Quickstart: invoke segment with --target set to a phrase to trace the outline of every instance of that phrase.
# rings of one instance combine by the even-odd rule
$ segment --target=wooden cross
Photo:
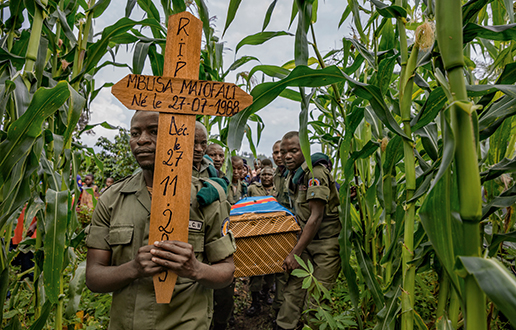
[[[156,148],[149,236],[149,244],[163,240],[176,240],[188,242],[188,233],[190,206],[190,198],[196,115],[232,116],[252,103],[252,97],[233,84],[198,80],[201,46],[202,22],[187,11],[169,17],[164,63],[163,77],[149,76],[129,74],[112,87],[112,94],[116,97],[128,108],[136,110],[160,111]],[[169,270],[153,277],[157,303],[170,303],[177,276]]]

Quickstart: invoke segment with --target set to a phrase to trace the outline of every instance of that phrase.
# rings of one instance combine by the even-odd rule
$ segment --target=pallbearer
[[[340,270],[340,263],[338,236],[341,230],[338,207],[340,203],[335,182],[331,174],[331,164],[328,157],[320,152],[311,156],[313,167],[313,174],[309,171],[300,146],[298,132],[288,132],[281,140],[280,147],[283,163],[289,171],[287,182],[290,196],[296,217],[300,224],[302,231],[295,246],[283,263],[284,270],[289,272],[300,267],[295,259],[294,255],[301,257],[305,262],[310,261],[314,266],[313,276],[329,291],[334,284]],[[302,289],[303,279],[295,276],[289,276],[284,293],[284,300],[276,319],[278,329],[295,329],[304,309],[305,300],[307,299],[306,290]]]

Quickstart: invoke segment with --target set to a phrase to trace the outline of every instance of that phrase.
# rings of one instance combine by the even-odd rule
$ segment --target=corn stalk
[[[456,138],[456,147],[455,160],[457,172],[460,209],[460,214],[463,224],[465,241],[463,246],[465,256],[471,256],[480,257],[481,241],[480,228],[479,224],[482,218],[482,203],[480,179],[477,161],[477,150],[475,138],[476,134],[473,121],[476,120],[476,110],[469,101],[467,95],[464,74],[464,66],[462,26],[461,0],[436,0],[436,14],[438,43],[448,78],[453,100],[451,107],[451,118],[453,131]],[[468,275],[465,280],[466,328],[471,329],[487,330],[485,296],[473,275]]]

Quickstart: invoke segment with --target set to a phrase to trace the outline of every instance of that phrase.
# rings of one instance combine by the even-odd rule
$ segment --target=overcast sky
[[[215,35],[225,42],[224,63],[224,69],[228,68],[236,58],[246,55],[257,57],[262,64],[280,66],[294,58],[294,36],[288,36],[278,37],[258,46],[243,46],[235,57],[234,51],[238,42],[246,36],[260,32],[262,27],[265,14],[269,5],[269,1],[242,1],[235,19],[222,38],[222,33],[225,22],[229,0],[205,0],[211,17],[217,17],[212,23],[215,27]],[[258,153],[270,155],[273,142],[281,138],[285,132],[299,129],[298,118],[300,104],[279,97],[267,107],[259,112],[265,124],[265,129],[262,134],[262,139],[257,149]],[[320,2],[318,13],[319,20],[315,25],[316,36],[318,45],[323,55],[332,49],[340,48],[342,38],[350,36],[349,22],[345,22],[339,30],[337,26],[346,5],[346,1],[335,1]],[[106,121],[113,125],[128,128],[133,111],[126,108],[112,95],[109,87],[101,91],[91,105],[91,124]],[[294,34],[296,27],[296,20],[289,31],[288,28],[291,12],[292,1],[278,1],[268,27],[266,31],[288,31]],[[125,1],[114,0],[108,8],[94,23],[95,34],[99,33],[103,28],[114,23],[124,15]],[[129,69],[109,67],[105,67],[95,77],[97,89],[106,82],[116,82],[129,73]],[[111,139],[117,134],[118,130],[108,130],[100,127],[95,129],[96,135],[83,135],[82,142],[92,147],[100,136],[105,136]],[[119,52],[116,57],[116,61],[120,63],[127,63],[132,66],[132,45],[127,51]],[[143,13],[135,8],[131,17],[134,21],[144,19]],[[237,72],[248,71],[254,66],[260,63],[253,61],[238,69]],[[250,151],[245,136],[241,151]],[[152,74],[148,60],[143,74]],[[226,78],[227,82],[235,82],[235,73]],[[319,150],[318,146],[313,146],[313,150]]]

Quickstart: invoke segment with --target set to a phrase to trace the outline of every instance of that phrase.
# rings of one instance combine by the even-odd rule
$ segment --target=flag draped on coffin
[[[259,197],[248,197],[244,198],[232,206],[230,214],[231,216],[240,215],[248,213],[261,213],[282,212],[286,212],[292,216],[294,216],[294,214],[280,204],[274,197],[270,196],[261,196]]]

